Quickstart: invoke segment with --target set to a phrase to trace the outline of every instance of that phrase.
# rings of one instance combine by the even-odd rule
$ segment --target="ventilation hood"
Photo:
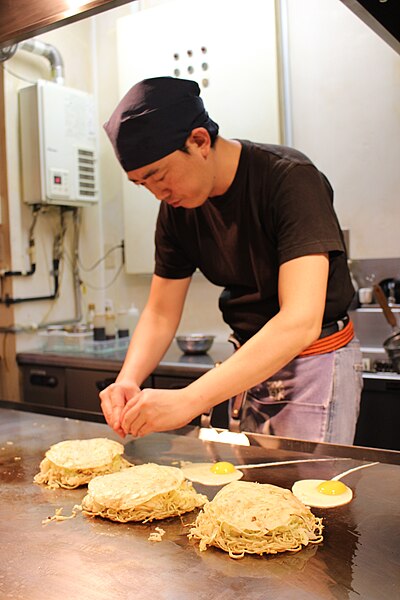
[[[400,20],[398,16],[399,12],[399,0],[340,0],[383,39],[387,43],[400,55]]]

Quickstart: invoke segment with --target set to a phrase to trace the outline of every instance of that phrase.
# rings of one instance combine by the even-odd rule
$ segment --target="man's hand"
[[[129,400],[122,411],[121,418],[121,425],[125,434],[129,433],[136,437],[141,437],[150,433],[169,430],[181,427],[187,424],[198,414],[193,406],[193,402],[185,388],[178,390],[148,389],[142,390]]]
[[[121,414],[128,401],[140,392],[140,389],[138,385],[132,382],[115,382],[100,392],[101,407],[107,423],[120,437],[125,438],[125,432],[121,425]]]

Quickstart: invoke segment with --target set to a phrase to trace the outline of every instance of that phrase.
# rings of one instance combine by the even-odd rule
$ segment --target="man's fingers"
[[[121,427],[121,414],[126,402],[124,390],[118,387],[113,388],[111,391],[112,415],[111,420],[111,424],[112,428],[116,431]]]
[[[117,434],[117,435],[123,439],[126,437],[126,433],[124,431],[120,426],[119,428],[114,430]]]
[[[139,389],[137,394],[136,394],[127,401],[122,410],[120,416],[120,418],[121,424],[124,419],[128,411],[136,405],[139,399],[140,389]]]
[[[103,390],[99,395],[101,408],[108,425],[111,427],[112,425],[112,410],[111,399],[109,395],[108,390]]]
[[[114,429],[117,433],[120,428],[120,418],[122,410],[125,404],[125,391],[119,386],[113,384],[100,393],[101,407],[107,422],[110,427]]]
[[[138,406],[138,402],[134,402],[136,403],[128,409],[122,419],[121,425],[125,433],[130,433],[132,436],[137,437],[137,434],[145,422],[145,417]]]
[[[136,436],[134,437],[143,437],[149,433],[149,429],[146,423],[136,432]]]

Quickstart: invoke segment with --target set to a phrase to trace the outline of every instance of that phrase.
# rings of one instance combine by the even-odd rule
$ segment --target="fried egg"
[[[292,487],[292,491],[295,496],[306,505],[310,507],[321,508],[329,508],[343,505],[348,503],[352,500],[353,494],[352,490],[339,480],[331,480],[307,479],[295,482]]]
[[[197,482],[205,485],[216,486],[223,485],[241,479],[243,475],[242,471],[236,469],[232,463],[224,461],[213,463],[193,463],[187,462],[182,464],[181,469],[186,478],[193,482]]]

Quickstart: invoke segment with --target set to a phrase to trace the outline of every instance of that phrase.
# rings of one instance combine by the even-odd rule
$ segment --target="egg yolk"
[[[319,492],[326,495],[339,495],[344,493],[347,489],[346,485],[340,481],[332,480],[328,481],[324,481],[317,486],[318,493]]]
[[[210,469],[212,473],[217,474],[226,474],[235,472],[235,468],[233,464],[225,461],[221,461],[214,464]]]

